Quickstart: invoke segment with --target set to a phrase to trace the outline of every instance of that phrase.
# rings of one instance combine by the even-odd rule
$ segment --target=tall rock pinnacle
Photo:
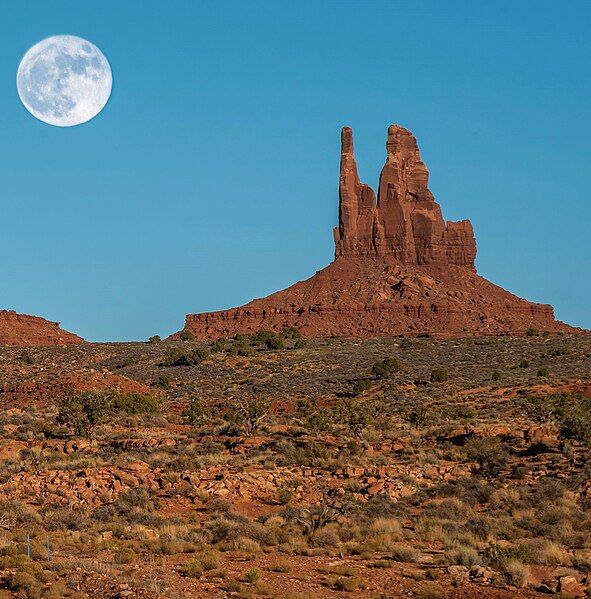
[[[280,331],[286,327],[296,327],[306,337],[340,336],[345,337],[369,337],[395,335],[417,335],[450,336],[525,334],[530,329],[548,332],[574,333],[578,330],[556,320],[551,306],[529,302],[519,298],[479,276],[474,267],[476,247],[472,226],[469,221],[445,222],[440,208],[428,187],[428,169],[421,159],[416,140],[409,131],[398,125],[391,125],[388,130],[386,162],[381,173],[377,200],[373,189],[360,182],[354,154],[353,133],[349,127],[342,128],[339,188],[339,226],[334,229],[335,261],[309,278],[264,298],[256,299],[241,307],[221,311],[187,315],[184,330],[201,339],[226,337],[268,329]]]
[[[341,136],[341,164],[339,194],[339,227],[335,229],[335,257],[358,257],[362,256],[393,257],[404,264],[415,265],[443,265],[450,264],[474,268],[476,247],[472,226],[470,221],[444,222],[440,208],[428,187],[428,169],[421,159],[416,140],[409,131],[399,125],[391,125],[388,130],[386,162],[381,172],[377,203],[373,190],[368,186],[360,183],[353,151],[353,136],[351,128],[343,128]]]

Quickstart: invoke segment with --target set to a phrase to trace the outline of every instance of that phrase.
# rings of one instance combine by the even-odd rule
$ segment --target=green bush
[[[440,368],[435,368],[431,373],[431,374],[430,378],[431,382],[444,382],[448,380],[449,378],[449,374],[446,369]]]
[[[199,426],[203,424],[205,420],[205,411],[202,406],[199,398],[196,397],[192,399],[191,403],[187,409],[183,414],[183,416],[189,424]]]
[[[161,342],[161,337],[158,335],[154,335],[150,337],[149,338],[148,342],[152,344],[158,343]]]
[[[259,581],[260,579],[260,571],[256,568],[252,568],[248,570],[247,570],[244,575],[244,581],[253,584]]]
[[[548,378],[549,374],[549,372],[548,368],[540,368],[537,373],[538,376],[542,378]]]
[[[321,409],[314,405],[308,400],[299,400],[297,404],[296,417],[302,424],[306,428],[311,431],[316,433],[330,430],[332,426],[332,419],[329,411],[323,408]]]
[[[74,434],[84,436],[88,438],[92,437],[95,429],[99,425],[105,422],[111,411],[111,403],[112,397],[110,393],[102,391],[94,391],[78,392],[70,391],[58,400],[58,412],[56,420],[58,424],[66,426],[72,430]]]
[[[372,385],[371,381],[366,379],[362,379],[355,381],[353,385],[352,392],[355,395],[359,395],[371,389]]]
[[[286,339],[291,339],[296,340],[301,339],[301,332],[295,327],[286,327],[281,330],[281,336]]]
[[[181,568],[181,572],[184,576],[192,578],[200,578],[204,571],[202,566],[200,562],[196,559],[191,559],[184,564]]]
[[[524,358],[522,359],[521,359],[518,365],[521,368],[527,368],[530,366],[530,362],[528,359]]]
[[[531,399],[528,405],[528,410],[531,415],[538,420],[555,422],[558,426],[562,437],[577,440],[591,448],[591,398],[578,394],[552,394],[548,396]]]
[[[333,410],[334,420],[338,423],[346,425],[354,434],[359,434],[367,425],[370,419],[370,415],[365,404],[354,398],[348,398],[340,401],[336,404]]]
[[[179,335],[180,340],[183,341],[191,341],[195,340],[195,336],[194,335],[191,331],[184,329]]]
[[[278,335],[269,338],[265,341],[265,345],[267,349],[274,350],[284,349],[284,342],[282,337]]]
[[[384,359],[373,364],[372,368],[372,372],[374,376],[378,379],[382,379],[390,377],[393,374],[401,370],[401,365],[399,361],[396,357],[389,357]]]
[[[205,348],[201,347],[197,347],[189,351],[179,348],[174,348],[169,350],[166,354],[163,363],[166,366],[172,367],[197,365],[204,361],[209,355],[209,351]]]
[[[160,403],[158,399],[154,397],[134,392],[135,393],[123,394],[119,394],[112,397],[111,410],[115,412],[119,412],[127,414],[137,414],[158,413],[160,410]]]

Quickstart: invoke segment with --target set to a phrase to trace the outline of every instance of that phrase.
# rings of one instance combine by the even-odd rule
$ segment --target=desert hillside
[[[587,591],[591,566],[591,485],[590,458],[591,338],[586,335],[543,335],[533,331],[520,338],[434,339],[302,340],[294,329],[279,335],[267,332],[207,343],[190,340],[127,344],[90,344],[50,348],[3,348],[1,354],[0,470],[1,582],[6,597],[260,597],[299,599],[339,597],[534,597],[549,593],[580,597]]]

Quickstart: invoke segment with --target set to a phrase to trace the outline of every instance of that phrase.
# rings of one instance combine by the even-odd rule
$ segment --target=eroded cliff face
[[[476,245],[472,226],[469,220],[445,223],[440,208],[428,187],[428,170],[421,158],[416,139],[408,130],[397,125],[391,125],[388,130],[386,162],[381,172],[377,200],[373,189],[360,182],[354,155],[353,132],[349,127],[343,128],[341,135],[341,157],[339,195],[339,226],[334,230],[335,242],[335,257],[392,257],[404,264],[413,265],[435,265],[444,266],[449,264],[473,268],[476,254]]]
[[[551,332],[574,332],[578,330],[556,320],[551,306],[526,301],[491,283],[475,272],[476,245],[471,221],[445,222],[440,208],[428,187],[428,170],[421,158],[415,137],[400,125],[392,125],[388,130],[386,163],[382,169],[377,199],[371,187],[360,182],[354,155],[352,130],[346,126],[342,131],[339,189],[339,226],[334,229],[335,261],[312,277],[262,299],[256,299],[241,307],[223,311],[187,315],[184,327],[198,338],[219,338],[266,329],[279,330],[285,327],[296,327],[307,337],[339,336],[356,337],[428,334],[438,336],[494,335],[523,334],[529,329]]]
[[[40,317],[19,314],[11,310],[0,310],[0,345],[7,345],[26,346],[31,345],[48,346],[78,344],[85,342],[82,338],[60,328],[59,323],[49,321]]]

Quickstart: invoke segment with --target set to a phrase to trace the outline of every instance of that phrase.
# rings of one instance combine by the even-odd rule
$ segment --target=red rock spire
[[[393,124],[388,130],[386,162],[381,172],[377,204],[372,188],[359,182],[353,150],[352,130],[347,127],[343,128],[341,138],[341,163],[339,193],[339,227],[335,229],[335,257],[374,256],[391,256],[403,263],[416,265],[431,264],[443,265],[450,264],[474,268],[476,249],[472,227],[469,221],[445,223],[440,208],[428,187],[428,169],[421,159],[416,139],[407,129]]]

